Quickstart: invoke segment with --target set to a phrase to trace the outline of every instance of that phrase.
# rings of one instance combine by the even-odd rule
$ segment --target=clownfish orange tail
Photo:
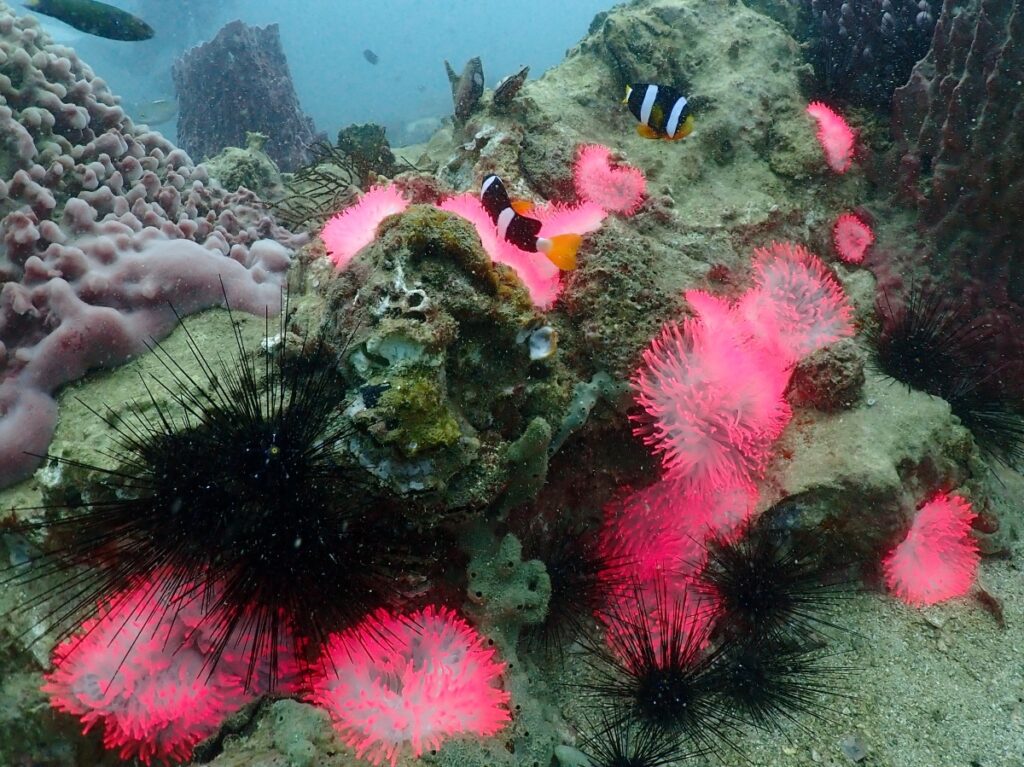
[[[583,237],[577,234],[563,234],[547,238],[538,238],[538,250],[544,253],[551,262],[562,271],[571,271],[577,267],[577,253]]]

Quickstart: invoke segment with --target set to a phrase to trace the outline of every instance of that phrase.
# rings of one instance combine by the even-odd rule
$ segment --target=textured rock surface
[[[588,680],[587,654],[575,648],[557,660],[508,639],[519,632],[518,605],[535,621],[541,600],[529,582],[543,570],[505,536],[516,518],[593,522],[617,487],[642,487],[657,477],[658,461],[630,436],[628,379],[639,353],[663,321],[682,316],[684,289],[703,288],[732,298],[749,286],[750,250],[773,240],[801,240],[826,255],[836,214],[863,202],[869,193],[858,166],[839,179],[825,169],[799,86],[808,73],[796,43],[778,26],[741,4],[700,0],[642,0],[601,15],[564,64],[526,86],[504,113],[491,110],[487,93],[463,130],[439,133],[420,168],[433,162],[438,178],[405,177],[403,184],[429,191],[416,201],[432,201],[437,188],[474,189],[484,172],[499,171],[517,195],[571,200],[570,164],[578,143],[601,141],[649,176],[650,199],[634,218],[609,218],[600,232],[587,238],[563,296],[543,318],[530,306],[513,274],[486,263],[468,226],[420,206],[384,223],[379,240],[356,257],[352,271],[336,278],[322,260],[307,265],[305,300],[337,341],[354,341],[345,366],[359,406],[348,413],[361,431],[353,447],[396,489],[433,511],[458,507],[482,529],[479,539],[459,528],[459,552],[439,589],[488,632],[510,666],[503,680],[512,697],[513,723],[496,738],[455,740],[419,761],[401,757],[401,765],[546,767],[592,732],[594,710],[583,707],[577,684]],[[835,681],[843,697],[823,703],[827,724],[801,715],[780,733],[738,733],[744,755],[727,751],[712,761],[731,767],[753,763],[791,767],[848,764],[844,743],[862,743],[872,763],[922,767],[955,762],[1018,767],[1021,713],[1022,588],[1014,560],[982,565],[982,585],[1006,603],[1006,632],[970,599],[918,612],[868,588],[840,604],[835,619],[853,630],[830,644],[839,664],[855,670]],[[870,373],[854,406],[827,414],[799,403],[760,491],[760,508],[805,531],[830,530],[865,560],[865,571],[903,533],[916,505],[938,484],[956,488],[1005,522],[1019,515],[1020,477],[993,482],[944,402],[885,382]],[[319,711],[287,700],[272,704],[224,740],[216,765],[351,765],[357,762]],[[676,78],[698,106],[696,133],[676,145],[636,137],[634,121],[618,104],[626,80]],[[55,446],[68,454],[110,437],[71,397]],[[141,393],[127,368],[91,377],[73,392],[89,404]],[[533,364],[515,338],[541,320],[558,330],[558,351],[551,360]],[[834,267],[856,309],[859,327],[870,314],[875,288],[869,271]],[[859,378],[826,358],[813,381],[851,392]],[[4,506],[38,503],[44,473],[0,499]],[[214,328],[223,313],[208,313],[196,331],[213,350],[229,330]],[[356,328],[341,321],[358,290],[361,321]],[[509,497],[524,502],[507,524],[496,512]],[[430,471],[417,477],[405,470],[431,460]],[[444,514],[442,523],[457,526],[464,516]],[[879,236],[878,258],[887,254],[886,236]],[[475,553],[482,570],[466,570]],[[515,487],[509,471],[524,475]]]
[[[793,373],[786,396],[792,404],[802,407],[813,407],[823,411],[832,411],[854,407],[860,398],[865,379],[864,373],[865,355],[854,340],[846,339],[816,352],[798,364]]]
[[[311,120],[302,113],[281,44],[278,26],[251,27],[240,21],[233,21],[222,28],[212,40],[189,50],[174,64],[173,73],[179,108],[177,128],[178,139],[182,147],[200,160],[211,157],[228,146],[245,147],[246,132],[261,132],[268,137],[266,151],[282,171],[293,172],[308,161],[306,148],[314,139],[315,130]]]
[[[999,330],[989,347],[986,361],[1001,368],[1006,381],[1021,380],[1024,368],[1024,260],[1020,258],[1024,234],[1024,145],[1021,140],[1021,126],[1024,121],[1021,74],[1024,69],[1024,6],[1009,0],[972,0],[967,3],[946,1],[937,21],[934,47],[894,98],[892,127],[896,142],[892,155],[901,196],[914,207],[933,256],[928,261],[928,271],[968,309]],[[1015,391],[1024,392],[1024,386],[1015,385]]]
[[[933,0],[801,0],[799,32],[808,45],[808,57],[813,65],[822,94],[858,105],[888,110],[894,89],[905,84],[913,66],[929,49],[939,2]]]

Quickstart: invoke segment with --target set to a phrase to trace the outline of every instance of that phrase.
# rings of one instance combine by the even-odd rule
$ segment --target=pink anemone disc
[[[853,335],[852,311],[837,281],[817,257],[798,244],[774,242],[766,248],[756,248],[754,256],[755,288],[747,292],[739,303],[739,311],[761,345],[786,365],[790,365],[835,341]]]
[[[212,665],[212,643],[207,639],[202,589],[192,589],[189,598],[169,602],[172,589],[159,577],[116,595],[101,605],[98,616],[85,621],[79,632],[60,643],[53,652],[53,670],[46,675],[42,691],[49,695],[52,707],[79,717],[85,732],[102,725],[104,748],[117,751],[121,759],[137,759],[145,763],[187,761],[195,744],[214,733],[225,717],[267,690],[269,680],[261,670],[270,668],[269,658],[250,669],[247,654],[239,652],[248,639],[240,636],[229,642],[220,661]],[[298,667],[293,655],[282,647],[277,666],[286,669],[287,680],[277,686],[287,694],[298,688]]]
[[[628,215],[635,213],[642,203],[646,192],[646,181],[643,173],[637,168],[623,164],[613,164],[610,148],[600,145],[586,145],[579,148],[573,171],[574,186],[580,199],[593,203],[607,211]]]
[[[919,509],[906,537],[882,562],[887,587],[899,598],[911,604],[920,606],[929,605],[966,594],[974,581],[979,563],[978,545],[970,535],[972,523],[976,516],[970,504],[961,496],[939,493]]]
[[[386,761],[395,766],[401,749],[407,744],[414,756],[439,748],[447,738],[466,733],[487,737],[496,733],[511,719],[507,705],[510,695],[498,686],[505,665],[497,660],[495,650],[487,646],[485,638],[450,609],[431,606],[407,616],[395,616],[382,608],[353,628],[331,636],[321,658],[322,669],[312,683],[313,701],[327,710],[343,740],[356,751],[356,755],[378,765]]]
[[[357,253],[375,239],[378,226],[386,217],[403,212],[410,204],[395,185],[384,187],[375,187],[363,194],[359,201],[334,215],[322,228],[320,236],[324,243],[329,258],[338,270],[344,270]]]
[[[681,324],[667,323],[643,354],[643,361],[632,381],[645,414],[633,417],[637,423],[634,432],[661,454],[666,478],[685,482],[688,491],[702,497],[727,487],[747,487],[764,471],[774,440],[779,436],[792,415],[783,395],[789,378],[788,372],[768,360],[759,348],[741,342],[728,333],[712,332],[698,320],[688,319]]]
[[[817,138],[824,152],[827,163],[832,170],[838,173],[844,173],[851,167],[852,163],[855,135],[852,129],[843,117],[826,105],[820,102],[811,102],[807,108],[806,112],[818,122]]]
[[[481,204],[478,197],[470,192],[445,199],[438,207],[465,219],[474,225],[484,249],[495,263],[501,263],[514,269],[528,291],[535,306],[544,310],[551,308],[562,289],[561,272],[544,254],[524,251],[498,237],[496,226]],[[542,221],[540,236],[549,237],[567,233],[584,234],[598,230],[607,213],[596,205],[585,203],[571,207],[552,205],[539,207],[528,215]]]
[[[833,241],[840,259],[846,263],[853,264],[859,264],[863,262],[866,252],[875,239],[874,235],[870,227],[857,216],[850,213],[844,213],[837,218],[833,230]]]

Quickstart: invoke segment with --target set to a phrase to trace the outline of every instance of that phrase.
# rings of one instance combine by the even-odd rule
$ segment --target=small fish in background
[[[366,61],[372,65],[378,64],[379,60],[379,56],[372,50],[367,48],[363,50],[362,54]]]
[[[176,101],[172,99],[158,99],[150,101],[137,103],[128,111],[138,123],[144,123],[150,126],[158,126],[172,121],[177,114],[178,108]]]
[[[527,216],[533,205],[527,201],[510,199],[502,181],[497,175],[490,174],[483,180],[480,196],[482,205],[497,227],[499,237],[523,251],[544,253],[555,266],[564,271],[576,269],[576,255],[582,236],[575,234],[563,234],[548,238],[538,237],[542,225],[541,221]]]
[[[151,39],[156,33],[145,21],[127,12],[97,0],[24,0],[24,6],[33,11],[59,20],[80,31],[108,39],[126,41],[139,41]]]
[[[637,133],[644,138],[674,141],[683,139],[693,131],[694,121],[687,98],[677,90],[669,86],[647,83],[635,83],[627,86],[623,102],[638,121]]]

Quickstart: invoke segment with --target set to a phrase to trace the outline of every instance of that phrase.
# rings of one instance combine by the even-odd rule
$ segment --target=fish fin
[[[638,134],[644,138],[653,139],[657,139],[661,137],[655,130],[644,124],[638,124],[636,129]]]
[[[583,237],[577,234],[563,234],[547,238],[538,239],[538,247],[557,268],[563,271],[570,271],[575,269],[577,264],[577,253]]]
[[[627,105],[631,94],[632,90],[631,86],[627,85],[625,87],[625,95],[621,102],[623,105]]]
[[[530,214],[534,210],[535,206],[533,202],[526,200],[516,199],[510,201],[511,206],[516,213],[525,216]]]
[[[671,140],[676,141],[684,139],[692,133],[694,126],[694,120],[692,115],[688,115],[682,126],[681,126],[671,138]]]

